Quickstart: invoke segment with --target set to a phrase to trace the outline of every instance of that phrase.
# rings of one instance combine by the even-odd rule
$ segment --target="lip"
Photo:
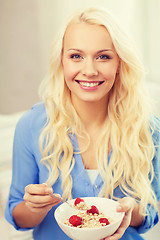
[[[102,85],[104,81],[89,81],[79,80],[75,80],[78,85],[84,90],[90,91],[95,90],[100,86]]]

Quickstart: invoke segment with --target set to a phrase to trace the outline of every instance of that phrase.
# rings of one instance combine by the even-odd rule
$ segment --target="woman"
[[[36,105],[22,117],[17,126],[15,134],[13,162],[13,176],[8,203],[6,210],[6,218],[17,229],[23,230],[34,228],[34,239],[69,239],[58,227],[53,216],[55,210],[60,202],[49,194],[53,192],[62,195],[64,199],[89,196],[101,196],[117,200],[121,203],[117,210],[125,212],[125,216],[120,227],[114,235],[105,239],[115,240],[120,239],[144,239],[139,235],[149,229],[158,222],[157,205],[160,195],[159,166],[159,133],[158,128],[160,124],[158,119],[150,117],[147,109],[147,105],[142,82],[144,71],[141,63],[134,49],[129,40],[113,19],[111,15],[104,11],[96,9],[88,9],[76,12],[69,20],[53,45],[50,62],[50,71],[47,77],[43,82],[40,90],[43,102]]]

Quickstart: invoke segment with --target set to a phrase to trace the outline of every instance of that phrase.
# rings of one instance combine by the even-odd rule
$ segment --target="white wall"
[[[1,48],[0,55],[0,114],[7,114],[28,109],[33,104],[39,100],[37,90],[40,83],[48,69],[49,51],[52,40],[60,25],[69,13],[70,14],[76,8],[94,5],[99,5],[106,8],[112,12],[123,26],[123,27],[132,37],[142,55],[144,63],[147,68],[149,80],[160,81],[160,76],[159,69],[160,65],[159,61],[160,51],[160,28],[158,28],[158,22],[160,22],[160,13],[159,15],[160,4],[160,0],[57,0],[4,0],[0,0],[0,44]]]

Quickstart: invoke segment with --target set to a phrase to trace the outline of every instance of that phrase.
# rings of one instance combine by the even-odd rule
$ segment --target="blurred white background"
[[[159,60],[160,54],[160,30],[159,26],[160,18],[160,0],[58,0],[60,1],[52,0],[0,0],[0,44],[1,48],[0,55],[0,114],[7,114],[27,109],[31,107],[35,102],[39,101],[38,96],[38,87],[48,69],[49,53],[51,43],[59,27],[69,13],[75,9],[80,7],[98,5],[103,6],[112,12],[117,18],[123,27],[131,36],[140,52],[148,74],[147,78],[151,81],[155,82],[160,81],[160,71],[159,73],[160,64]]]

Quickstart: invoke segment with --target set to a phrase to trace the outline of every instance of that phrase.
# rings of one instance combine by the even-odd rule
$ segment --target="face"
[[[62,62],[65,80],[67,85],[71,92],[71,97],[73,102],[76,101],[94,102],[101,101],[106,101],[108,98],[108,94],[114,84],[117,71],[119,63],[119,59],[115,50],[110,36],[107,30],[102,26],[86,24],[87,23],[79,23],[77,24],[71,24],[67,29],[64,37],[63,48]]]

